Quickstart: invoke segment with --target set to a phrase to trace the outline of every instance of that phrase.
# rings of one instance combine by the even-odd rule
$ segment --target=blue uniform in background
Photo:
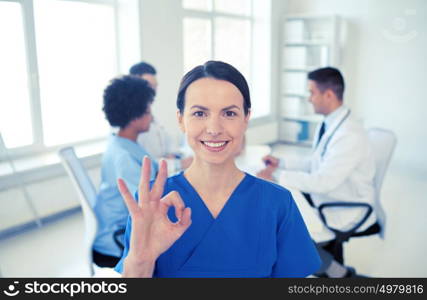
[[[314,244],[310,237],[300,214],[289,191],[277,185],[257,178],[247,174],[231,195],[217,218],[213,217],[201,198],[182,173],[173,177],[168,178],[165,187],[164,195],[173,190],[178,191],[186,205],[192,209],[192,224],[182,236],[165,252],[157,259],[153,277],[305,277],[317,271],[320,266],[320,260]],[[131,233],[131,221],[129,217],[125,235],[125,249],[122,258],[114,270],[121,273],[123,269],[123,262],[128,253]],[[169,217],[172,221],[176,221],[174,210],[170,208]]]
[[[142,162],[143,157],[148,154],[140,145],[128,139],[113,134],[109,139],[106,151],[103,155],[101,175],[101,183],[94,208],[98,221],[98,229],[93,248],[99,253],[110,256],[121,257],[122,251],[113,239],[113,235],[115,231],[125,228],[127,219],[129,214],[126,206],[118,189],[117,182],[118,178],[122,178],[126,183],[129,190],[132,194],[136,193],[139,181]],[[153,161],[152,166],[152,180],[158,170],[157,163]]]

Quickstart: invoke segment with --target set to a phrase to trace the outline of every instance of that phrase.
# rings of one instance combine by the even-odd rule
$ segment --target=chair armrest
[[[371,205],[366,203],[356,202],[331,202],[329,203],[325,203],[321,204],[318,208],[320,217],[325,226],[329,229],[335,233],[337,240],[342,241],[347,241],[355,233],[357,229],[359,229],[372,213],[373,209]],[[323,210],[332,207],[349,207],[353,208],[355,207],[368,208],[365,214],[359,222],[352,228],[346,231],[341,231],[331,227],[328,224],[325,216]]]

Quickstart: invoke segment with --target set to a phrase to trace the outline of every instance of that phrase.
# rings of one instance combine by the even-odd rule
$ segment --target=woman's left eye
[[[226,111],[225,114],[227,117],[233,117],[237,115],[234,111]]]

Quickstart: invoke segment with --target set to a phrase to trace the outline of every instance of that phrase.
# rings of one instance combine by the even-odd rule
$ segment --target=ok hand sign
[[[132,228],[130,246],[129,252],[125,262],[125,268],[124,275],[135,277],[138,276],[152,276],[156,259],[164,252],[171,247],[174,242],[181,237],[191,224],[191,209],[185,205],[178,192],[172,191],[162,198],[165,182],[167,178],[167,163],[163,160],[161,161],[159,171],[151,192],[149,187],[151,170],[151,162],[148,157],[144,157],[142,168],[142,174],[138,188],[139,202],[136,201],[129,191],[125,183],[122,179],[118,180],[119,189],[128,208],[132,221]],[[178,220],[175,224],[171,222],[167,214],[168,210],[170,206],[174,206],[176,216]]]

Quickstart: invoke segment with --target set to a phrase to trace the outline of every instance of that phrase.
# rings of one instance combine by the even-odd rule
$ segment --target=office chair
[[[79,199],[82,209],[84,218],[85,228],[84,245],[85,249],[85,275],[90,276],[95,276],[92,254],[92,247],[97,231],[98,224],[96,216],[93,210],[96,198],[96,191],[89,176],[75,153],[73,147],[65,147],[67,148],[60,149],[58,153],[61,159],[62,163],[79,195]]]
[[[397,139],[394,133],[388,130],[377,128],[371,128],[367,130],[368,136],[373,152],[376,168],[376,172],[374,178],[374,186],[375,190],[374,207],[366,203],[333,202],[321,204],[318,209],[322,221],[335,235],[335,239],[330,246],[331,251],[334,259],[344,265],[343,252],[343,243],[354,237],[367,236],[375,234],[379,234],[381,238],[384,238],[386,220],[384,211],[381,205],[380,198],[382,183],[396,145]],[[365,214],[354,227],[347,231],[341,231],[329,226],[323,211],[331,207],[359,207],[366,208]],[[377,222],[361,232],[356,232],[364,223],[367,220],[371,213],[375,213]]]

